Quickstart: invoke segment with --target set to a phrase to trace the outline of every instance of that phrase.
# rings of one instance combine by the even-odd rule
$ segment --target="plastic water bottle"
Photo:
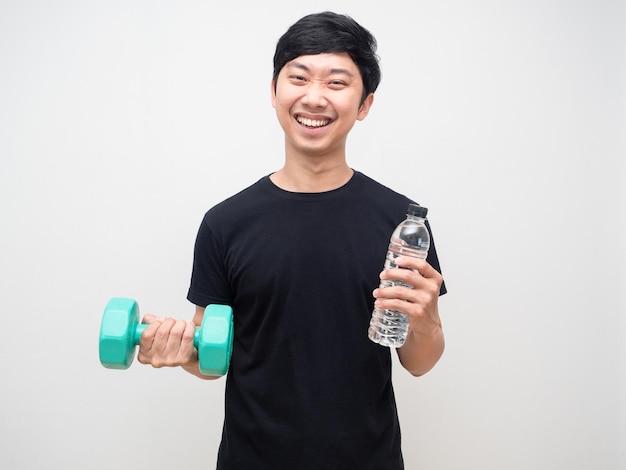
[[[385,269],[397,268],[395,259],[400,256],[407,256],[426,259],[430,243],[430,237],[424,221],[429,209],[415,204],[410,204],[407,213],[407,219],[398,226],[392,234],[384,266]],[[389,347],[399,348],[404,344],[408,331],[409,322],[406,315],[397,311],[374,308],[367,336],[374,342]],[[380,287],[386,287],[399,285],[410,288],[412,287],[400,281],[381,281]]]

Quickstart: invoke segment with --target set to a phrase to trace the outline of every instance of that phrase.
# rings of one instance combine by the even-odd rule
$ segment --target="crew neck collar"
[[[334,198],[347,191],[348,191],[356,185],[361,177],[361,174],[355,170],[353,170],[353,174],[346,183],[339,187],[331,190],[319,192],[299,192],[289,191],[281,188],[271,181],[270,174],[266,175],[261,181],[264,187],[275,195],[280,197],[301,200],[322,200]]]

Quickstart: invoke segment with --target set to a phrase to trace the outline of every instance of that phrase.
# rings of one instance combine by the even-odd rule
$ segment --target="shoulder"
[[[264,176],[254,183],[220,202],[208,210],[205,214],[205,219],[221,219],[225,217],[230,219],[237,214],[241,214],[253,210],[259,204],[267,200],[272,194],[268,191],[269,181],[269,176]]]
[[[396,191],[366,175],[360,172],[356,171],[354,177],[358,191],[359,197],[372,208],[379,208],[387,212],[399,212],[398,217],[403,217],[409,204],[415,202],[407,196]]]
[[[354,177],[359,186],[368,191],[375,192],[375,193],[384,195],[388,197],[401,199],[408,200],[408,199],[405,195],[401,194],[387,186],[368,176],[360,172],[355,170]]]

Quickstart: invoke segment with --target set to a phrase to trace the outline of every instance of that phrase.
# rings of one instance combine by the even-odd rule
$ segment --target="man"
[[[374,36],[349,17],[328,12],[303,17],[284,34],[277,44],[271,88],[272,103],[285,136],[285,166],[208,211],[199,229],[188,299],[197,306],[193,322],[145,316],[149,326],[141,337],[139,361],[158,367],[179,366],[202,378],[193,344],[193,328],[201,323],[206,305],[214,302],[233,306],[235,334],[232,357],[226,385],[225,420],[218,460],[218,469],[377,469],[394,470],[403,468],[399,425],[391,379],[391,351],[368,340],[367,331],[373,306],[401,311],[409,317],[410,329],[406,343],[397,351],[402,365],[415,377],[433,368],[444,350],[444,339],[438,312],[438,296],[445,292],[433,243],[427,260],[398,258],[397,264],[405,268],[381,271],[390,235],[397,224],[403,220],[410,201],[348,166],[346,155],[346,139],[355,122],[365,119],[371,109],[380,74]],[[381,279],[398,279],[413,287],[375,288]]]

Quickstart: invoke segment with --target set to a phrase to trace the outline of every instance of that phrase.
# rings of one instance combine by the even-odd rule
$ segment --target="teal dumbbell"
[[[139,343],[141,335],[148,325],[139,323],[139,310],[137,302],[133,299],[121,298],[113,298],[106,305],[102,319],[99,340],[99,350],[100,362],[104,367],[114,369],[127,369],[132,363],[135,353],[135,348]],[[220,376],[225,375],[229,367],[232,352],[233,336],[233,317],[232,308],[226,305],[211,304],[206,308],[201,326],[195,329],[194,344],[198,351],[199,367],[202,374],[212,376]]]

